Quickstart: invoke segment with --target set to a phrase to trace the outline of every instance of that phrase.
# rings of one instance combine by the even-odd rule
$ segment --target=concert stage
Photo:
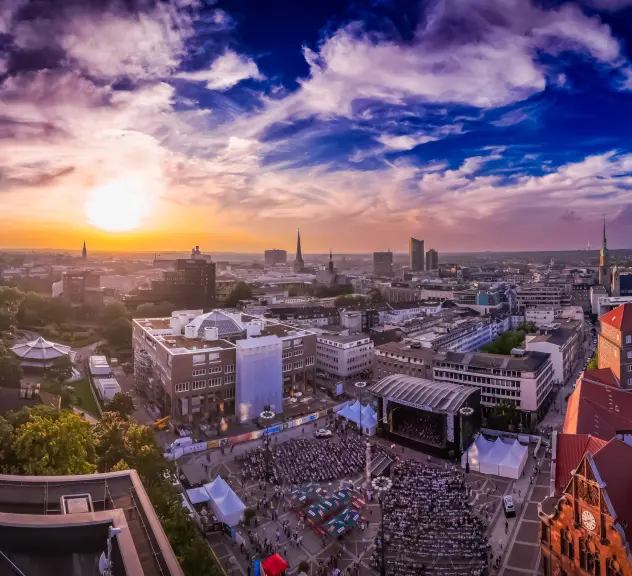
[[[465,451],[480,428],[481,411],[480,406],[480,389],[451,383],[432,381],[400,374],[394,374],[383,378],[371,387],[371,392],[378,398],[378,433],[392,441],[426,453],[442,457],[458,457]]]

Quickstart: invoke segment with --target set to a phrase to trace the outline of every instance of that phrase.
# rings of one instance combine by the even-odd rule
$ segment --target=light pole
[[[371,458],[371,447],[370,442],[367,437],[366,448],[365,477],[365,484],[367,489],[371,484],[371,476],[370,472]],[[367,381],[361,381],[354,384],[355,388],[357,389],[360,396],[360,427],[361,435],[364,434],[362,423],[362,397],[367,385]]]
[[[380,576],[386,576],[385,557],[385,546],[386,546],[384,534],[384,499],[392,487],[392,481],[387,477],[382,476],[374,479],[372,483],[372,486],[377,493],[380,506],[381,518],[381,555]]]
[[[361,407],[360,412],[360,426],[362,434],[365,432],[363,432],[362,421],[362,401],[365,390],[367,385],[367,381],[362,381],[360,382],[355,382],[354,386],[358,392],[359,396],[360,404]]]
[[[265,410],[260,413],[260,418],[265,422],[264,441],[265,450],[266,470],[266,481],[269,482],[270,481],[269,468],[270,452],[269,447],[269,440],[268,429],[269,423],[275,416],[274,412],[270,411],[270,406],[264,406]]]

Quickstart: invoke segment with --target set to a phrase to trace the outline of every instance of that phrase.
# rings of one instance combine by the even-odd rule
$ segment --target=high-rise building
[[[412,271],[424,271],[424,240],[420,240],[410,237],[409,242],[409,249],[410,267]]]
[[[197,245],[192,251],[191,258],[175,260],[175,269],[165,271],[163,279],[152,283],[152,290],[155,295],[155,299],[167,300],[179,308],[194,309],[210,309],[216,305],[216,264],[212,262],[208,256],[204,256]]]
[[[609,252],[607,247],[606,228],[605,219],[604,217],[602,247],[600,253],[599,276],[599,284],[609,290],[610,288],[610,279],[609,256]]]
[[[84,240],[82,252],[82,256],[81,256],[83,260],[87,260],[87,251],[86,244],[85,240]]]
[[[278,249],[265,250],[264,254],[265,264],[268,266],[274,266],[278,264],[287,264],[287,251]]]
[[[296,254],[295,259],[293,265],[293,271],[296,273],[301,273],[304,269],[304,261],[302,256],[302,252],[300,234],[300,229],[297,233],[297,243]]]
[[[438,252],[434,249],[430,249],[426,252],[425,261],[426,263],[425,268],[427,271],[431,270],[435,270],[439,268]]]
[[[388,251],[389,252],[374,252],[373,257],[374,271],[374,275],[379,276],[393,277],[393,256],[392,252]]]
[[[624,389],[632,389],[632,303],[626,303],[606,313],[600,317],[601,330],[599,336],[598,353],[599,368],[610,368],[620,381],[620,387]]]
[[[82,304],[99,304],[103,302],[103,293],[100,287],[100,275],[89,270],[82,270],[80,271],[72,271],[64,272],[62,276],[62,291],[61,296],[73,304],[81,305]]]

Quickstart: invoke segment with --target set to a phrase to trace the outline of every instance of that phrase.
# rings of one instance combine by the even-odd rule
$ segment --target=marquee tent
[[[354,423],[362,426],[364,434],[371,436],[375,434],[377,423],[377,416],[370,404],[363,406],[357,399],[353,404],[348,404],[336,414]]]
[[[243,512],[246,507],[232,489],[219,475],[214,481],[199,487],[187,490],[187,494],[190,500],[194,504],[198,504],[204,502],[209,502],[211,508],[219,520],[231,527],[237,525],[243,517]]]
[[[483,435],[479,435],[463,455],[461,459],[462,468],[466,467],[468,460],[471,470],[487,474],[516,479],[520,477],[528,457],[528,448],[520,444],[518,440],[508,443],[498,438],[494,441],[487,440]]]
[[[261,566],[266,576],[279,576],[284,573],[284,571],[288,569],[289,565],[279,554],[275,554],[269,557],[262,562]]]

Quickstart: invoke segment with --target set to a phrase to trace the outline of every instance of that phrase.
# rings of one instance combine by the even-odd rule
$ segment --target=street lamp
[[[371,480],[370,468],[371,462],[371,447],[370,442],[367,437],[366,448],[365,477],[365,485],[367,488],[370,486]],[[354,386],[357,389],[360,396],[360,426],[361,436],[364,432],[362,422],[362,397],[367,385],[366,381],[355,382]]]
[[[387,477],[382,476],[374,479],[372,483],[373,489],[377,492],[381,515],[381,555],[380,576],[386,576],[385,557],[385,551],[384,522],[384,498],[388,492],[392,487],[392,481]]]
[[[269,469],[270,452],[269,447],[269,437],[268,432],[269,422],[275,417],[275,413],[270,410],[270,406],[264,406],[265,410],[260,413],[260,417],[265,423],[264,439],[264,443],[266,455],[266,481],[270,482]]]
[[[361,382],[356,382],[354,385],[357,390],[358,390],[357,394],[359,394],[361,410],[360,411],[360,425],[362,433],[363,433],[362,421],[362,401],[365,390],[367,385],[367,381],[359,381]]]

